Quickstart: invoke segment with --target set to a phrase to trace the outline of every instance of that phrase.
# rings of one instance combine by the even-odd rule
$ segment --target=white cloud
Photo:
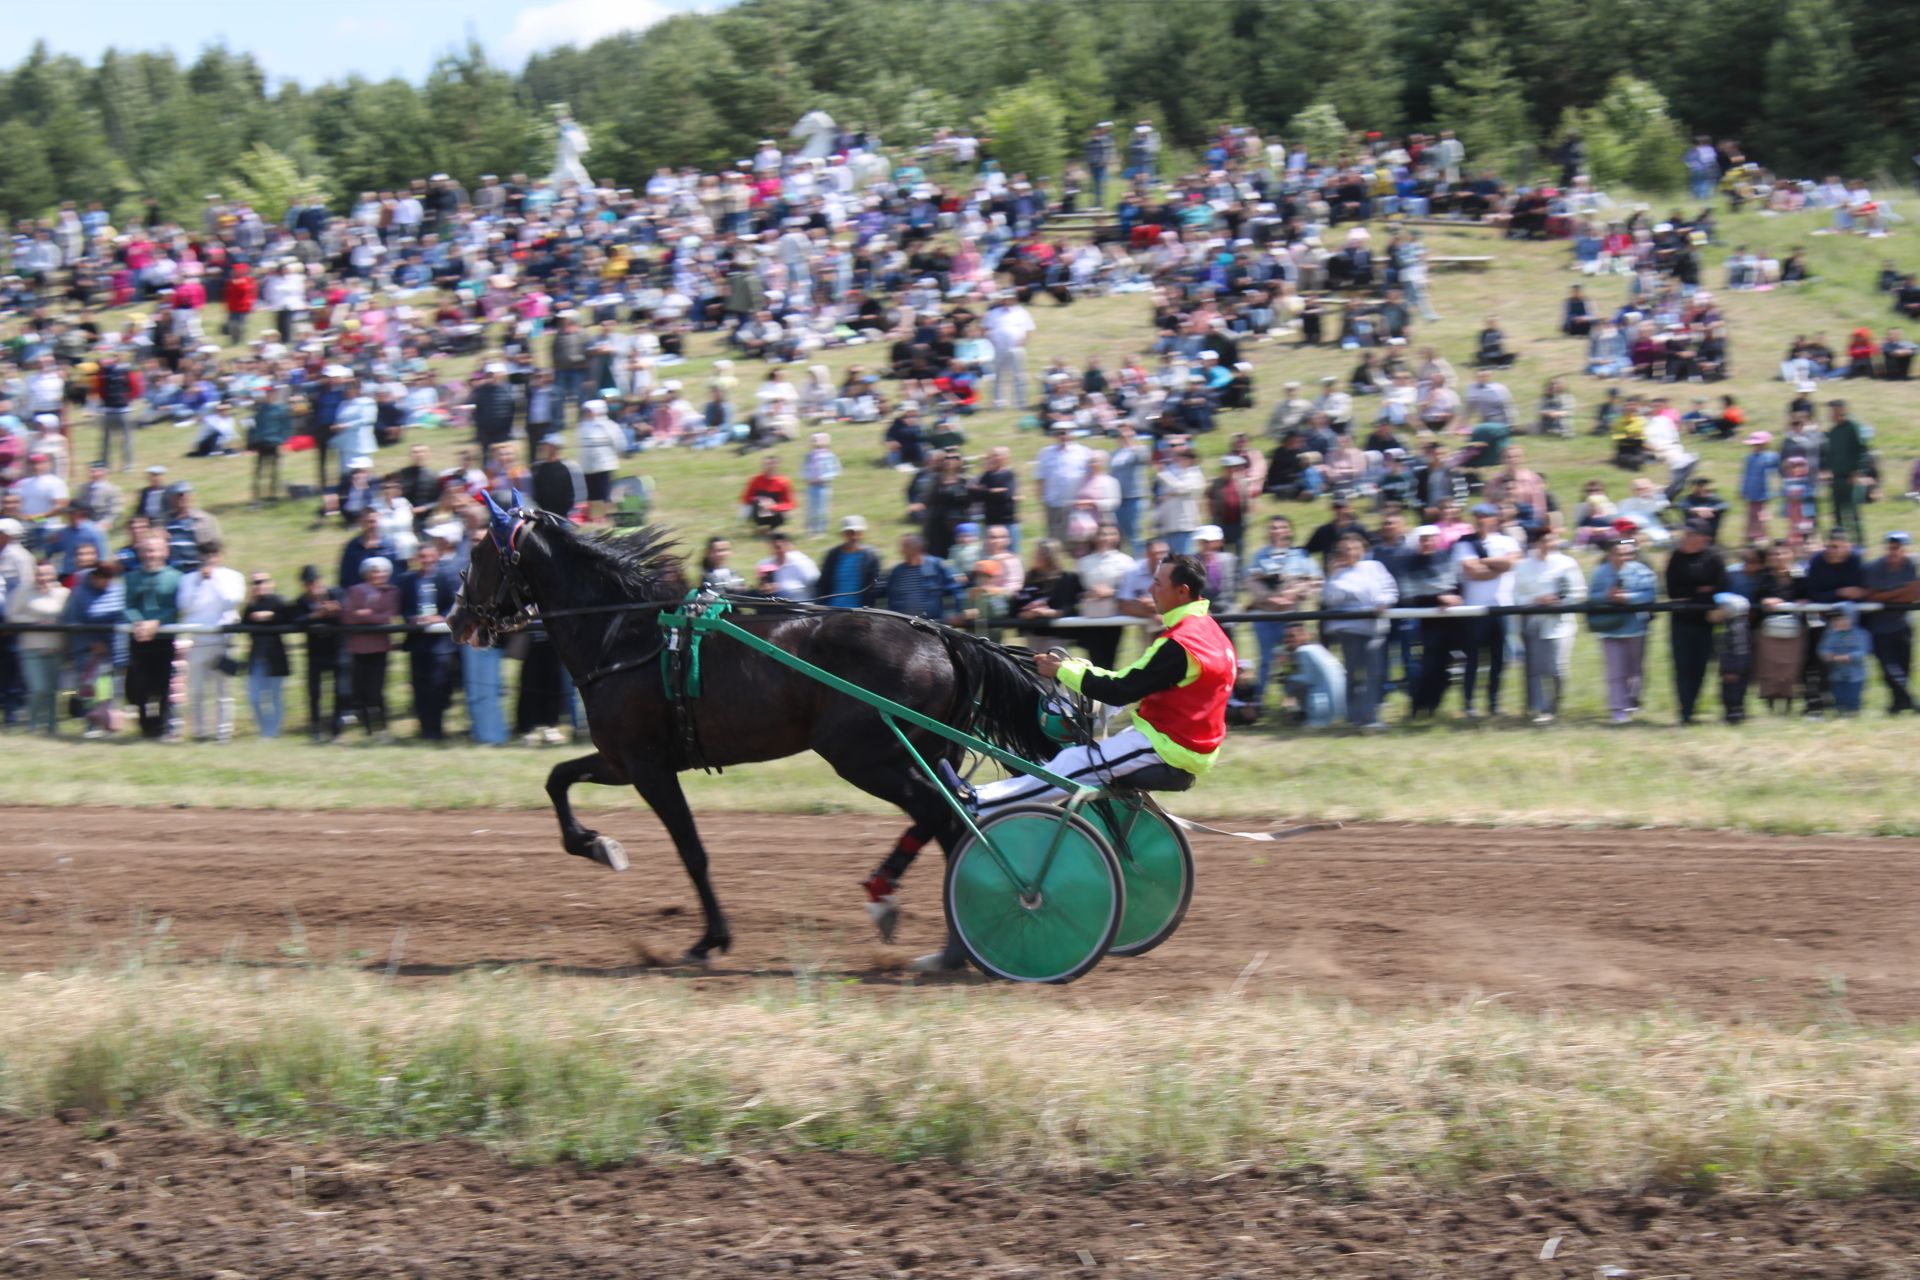
[[[519,11],[500,49],[508,65],[517,65],[533,53],[561,45],[585,45],[603,37],[624,31],[641,30],[663,20],[677,10],[658,0],[554,0]]]

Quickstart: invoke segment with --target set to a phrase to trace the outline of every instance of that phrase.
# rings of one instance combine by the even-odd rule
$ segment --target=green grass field
[[[1578,824],[1736,829],[1785,834],[1920,835],[1920,821],[1908,800],[1920,731],[1911,721],[1810,723],[1785,719],[1739,727],[1634,727],[1422,726],[1371,737],[1338,732],[1235,730],[1220,767],[1174,807],[1185,814],[1230,818],[1253,829],[1304,818],[1504,825]],[[572,750],[419,745],[318,747],[284,739],[223,746],[37,742],[12,754],[3,796],[17,804],[284,809],[541,809],[546,772]],[[878,802],[845,784],[811,754],[711,775],[683,775],[696,811],[886,812]],[[584,787],[573,794],[580,805],[641,813],[631,790]]]

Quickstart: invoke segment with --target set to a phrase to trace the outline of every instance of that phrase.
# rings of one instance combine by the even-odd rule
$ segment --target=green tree
[[[18,218],[41,216],[57,202],[55,175],[48,161],[44,145],[37,131],[20,119],[0,125],[0,209],[9,225]]]
[[[1489,19],[1476,18],[1469,34],[1460,43],[1447,67],[1446,82],[1433,90],[1436,119],[1444,127],[1452,128],[1466,149],[1468,167],[1512,174],[1529,159],[1534,138],[1520,84],[1499,34]]]
[[[304,172],[296,159],[264,143],[257,143],[235,161],[226,194],[235,199],[243,200],[265,219],[278,221],[297,199],[328,191],[328,185],[320,175]]]
[[[1624,185],[1643,192],[1663,194],[1683,187],[1686,176],[1683,158],[1687,140],[1669,112],[1666,98],[1649,83],[1623,74],[1613,81],[1602,100],[1591,109],[1569,111],[1563,119],[1561,135],[1577,130],[1585,140],[1588,156],[1587,170],[1597,188]]]
[[[1847,16],[1832,0],[1792,0],[1785,12],[1778,35],[1765,61],[1764,135],[1776,168],[1806,174],[1846,171],[1855,157],[1872,149],[1881,139],[1863,137],[1855,79],[1856,64]]]
[[[1312,159],[1322,163],[1330,162],[1345,152],[1349,139],[1349,130],[1332,104],[1323,101],[1313,104],[1288,121],[1282,132],[1282,138],[1288,146],[1303,145]]]
[[[1026,173],[1031,179],[1055,174],[1067,148],[1067,128],[1065,108],[1040,79],[1036,79],[997,94],[981,118],[979,126],[993,156],[1007,175]]]

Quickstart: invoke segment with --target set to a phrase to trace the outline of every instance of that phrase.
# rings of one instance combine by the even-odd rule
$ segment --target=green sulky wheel
[[[1121,956],[1137,956],[1152,950],[1173,934],[1186,913],[1192,897],[1195,875],[1191,849],[1183,833],[1150,799],[1123,795],[1100,798],[1087,805],[1083,811],[1101,828],[1115,852],[1125,884],[1125,913],[1109,951]]]
[[[1125,911],[1125,890],[1117,859],[1098,829],[1084,818],[1047,804],[1010,805],[978,824],[1021,878],[1032,884],[1052,847],[1053,858],[1032,897],[1025,897],[990,849],[971,836],[953,854],[947,869],[946,908],[950,929],[976,966],[987,973],[1014,981],[1063,983],[1074,980],[1096,966],[1110,948]]]

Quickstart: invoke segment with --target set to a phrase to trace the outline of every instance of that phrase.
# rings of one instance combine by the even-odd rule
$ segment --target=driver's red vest
[[[1133,714],[1185,749],[1208,756],[1219,748],[1226,735],[1225,711],[1237,674],[1237,655],[1229,637],[1217,622],[1203,612],[1184,617],[1165,633],[1166,640],[1182,647],[1199,670],[1187,683],[1150,694],[1137,704]]]

